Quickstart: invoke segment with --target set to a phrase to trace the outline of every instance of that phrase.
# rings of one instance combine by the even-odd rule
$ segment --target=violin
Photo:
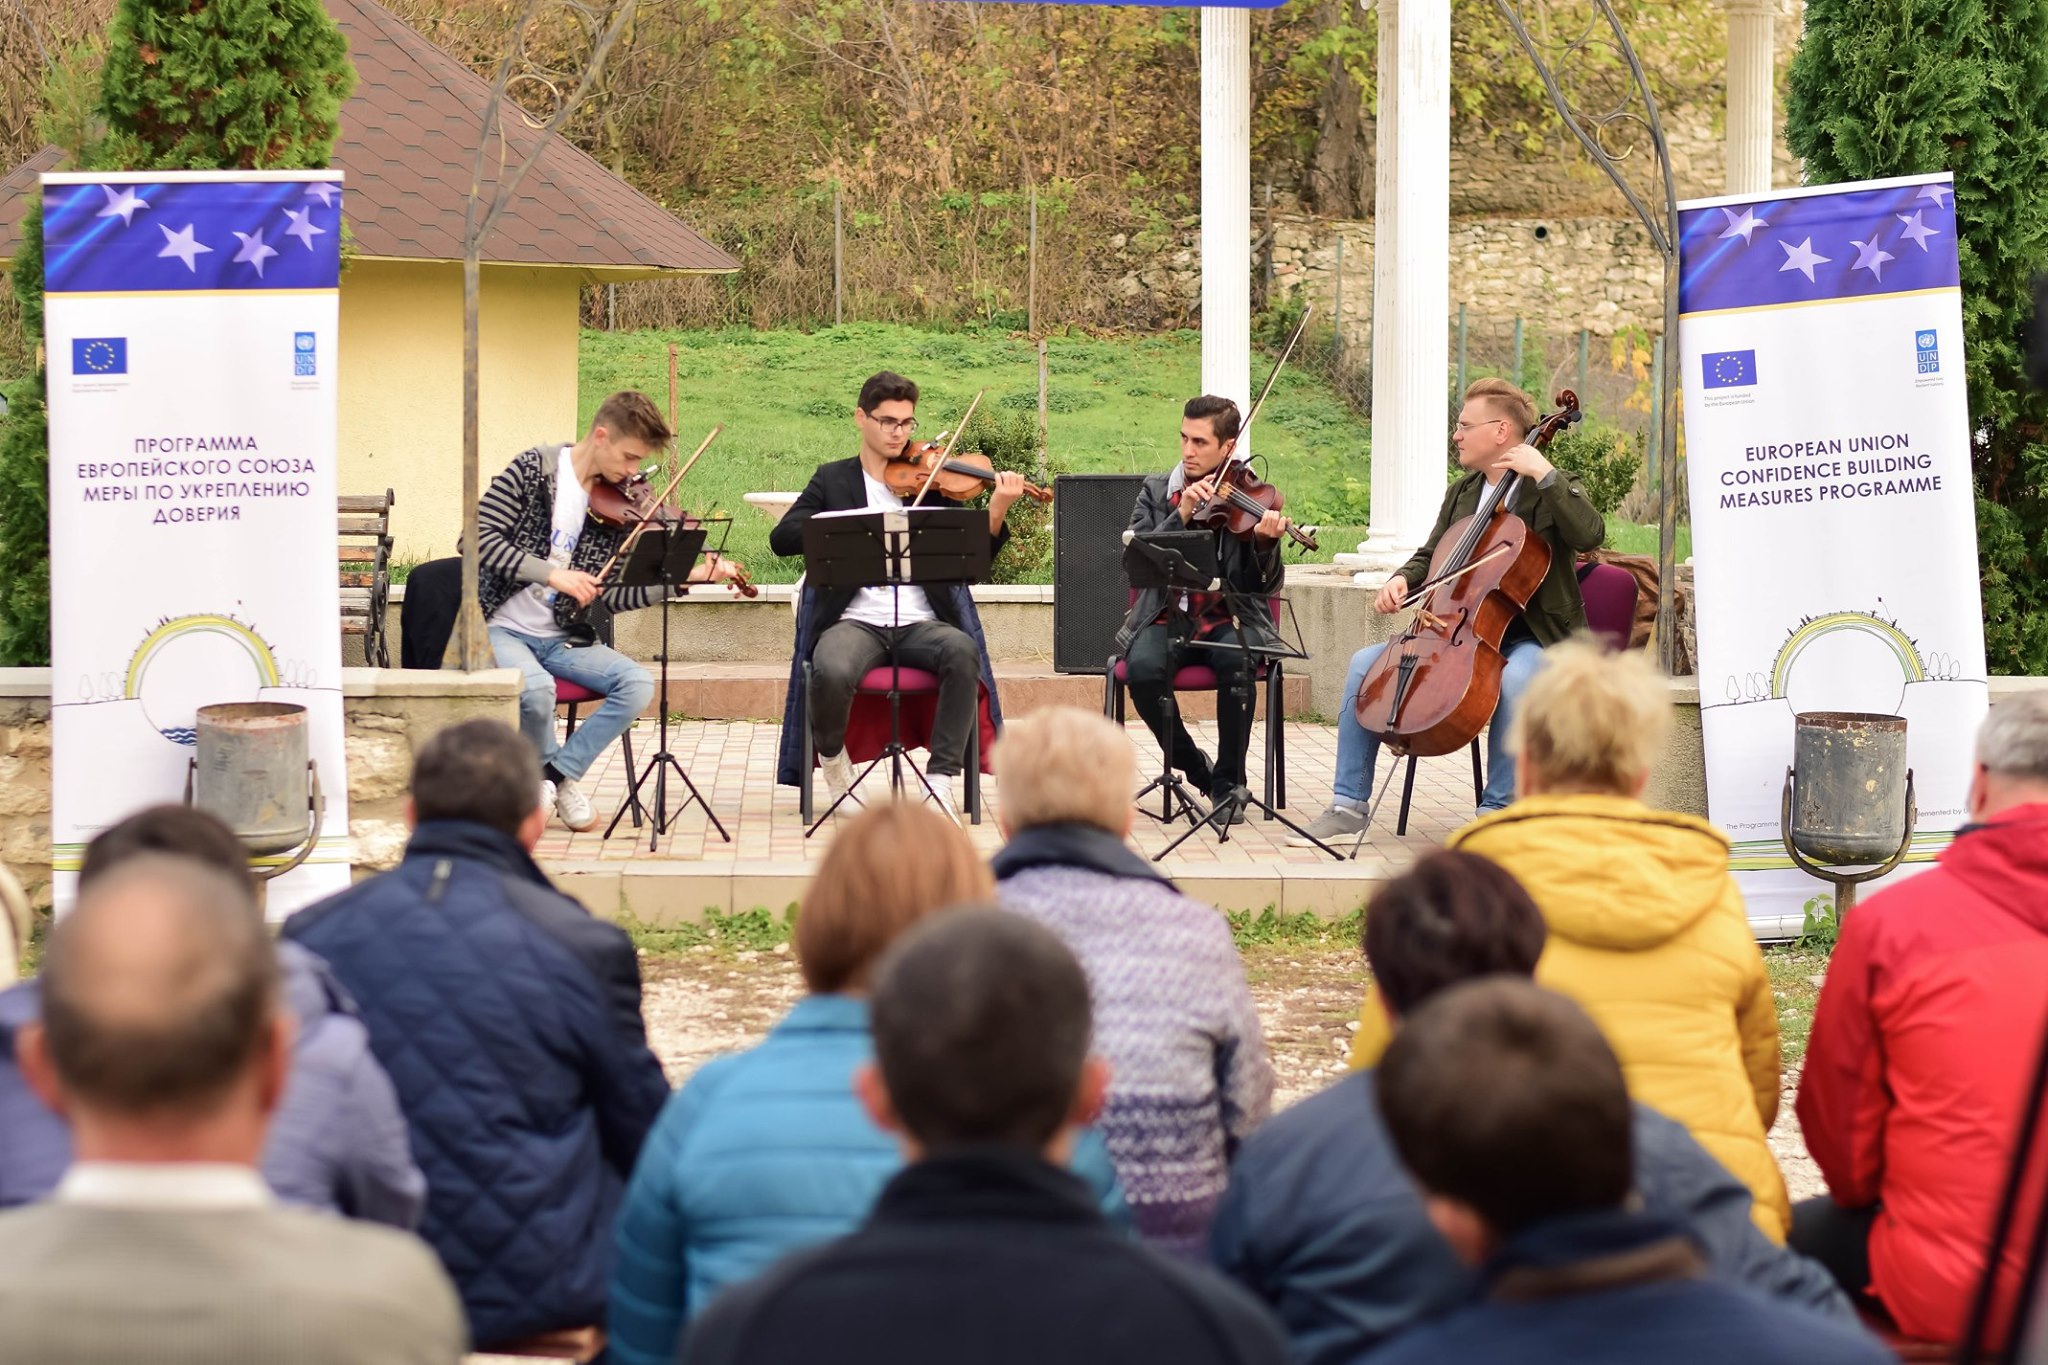
[[[1214,494],[1190,514],[1187,525],[1224,531],[1240,539],[1251,539],[1264,514],[1284,509],[1284,497],[1275,486],[1258,478],[1247,460],[1231,459],[1217,471]],[[1314,311],[1309,303],[1275,363],[1235,438],[1241,442],[1262,408],[1280,372],[1302,336]],[[1320,549],[1313,528],[1288,525],[1285,535],[1305,550],[1312,552]]]
[[[711,433],[663,490],[655,490],[645,470],[617,482],[601,479],[591,487],[586,516],[601,524],[629,529],[627,538],[597,576],[601,584],[617,564],[623,561],[643,534],[651,528],[664,530],[678,526],[687,531],[701,528],[704,519],[685,512],[667,501],[688,471],[722,429],[722,424]],[[732,575],[724,581],[734,592],[749,599],[758,598],[758,589],[737,561],[727,560]],[[721,557],[714,551],[709,558],[714,565]]]
[[[1477,736],[1497,708],[1505,659],[1500,646],[1506,630],[1525,609],[1550,569],[1552,546],[1507,507],[1521,477],[1510,470],[1498,483],[1496,492],[1483,492],[1478,510],[1448,528],[1433,557],[1426,579],[1409,592],[1403,606],[1420,606],[1415,616],[1365,673],[1355,698],[1354,711],[1362,727],[1402,755],[1433,756],[1457,752]],[[1526,440],[1538,450],[1581,415],[1576,394],[1565,389],[1555,396],[1560,409],[1542,419]]]
[[[883,475],[884,485],[900,499],[913,499],[929,484],[936,492],[952,501],[964,501],[995,482],[997,475],[989,458],[979,450],[947,455],[944,440],[908,444],[902,453],[888,458]],[[1052,502],[1053,492],[1026,482],[1023,493],[1041,503]]]

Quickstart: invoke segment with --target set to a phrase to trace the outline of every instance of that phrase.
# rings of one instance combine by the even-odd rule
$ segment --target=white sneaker
[[[573,780],[565,778],[556,785],[555,812],[571,831],[584,832],[594,827],[597,817],[590,800]]]
[[[544,812],[554,812],[556,808],[558,791],[557,786],[554,782],[543,778],[540,785],[538,809]]]
[[[926,773],[926,779],[930,786],[934,799],[944,814],[957,824],[962,823],[961,812],[956,799],[956,777],[949,775]]]
[[[833,802],[846,795],[852,786],[855,779],[853,764],[843,748],[839,753],[829,756],[820,756],[820,767]],[[861,804],[856,796],[849,804]]]

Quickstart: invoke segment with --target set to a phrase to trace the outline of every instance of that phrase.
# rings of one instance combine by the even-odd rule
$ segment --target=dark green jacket
[[[1591,502],[1579,480],[1558,468],[1546,487],[1522,482],[1509,509],[1529,522],[1532,530],[1550,542],[1553,558],[1548,572],[1528,605],[1525,616],[1531,635],[1546,648],[1587,627],[1576,571],[1576,553],[1599,548],[1605,536],[1604,518]],[[1398,572],[1412,587],[1426,580],[1431,560],[1450,525],[1476,511],[1484,486],[1483,473],[1472,470],[1449,486],[1433,529],[1424,544]]]

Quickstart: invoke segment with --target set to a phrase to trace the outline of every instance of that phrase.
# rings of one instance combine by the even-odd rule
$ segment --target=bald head
[[[42,1018],[50,1063],[71,1102],[108,1115],[201,1115],[223,1098],[256,1062],[270,1040],[278,1000],[275,956],[247,882],[186,857],[145,852],[126,859],[94,879],[49,935],[42,971]]]

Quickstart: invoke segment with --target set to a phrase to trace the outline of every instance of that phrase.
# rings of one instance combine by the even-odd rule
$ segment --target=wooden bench
[[[385,620],[390,588],[390,565],[393,542],[390,533],[390,511],[396,500],[392,489],[380,495],[342,495],[338,498],[339,566],[341,625],[343,636],[362,636],[366,665],[377,668],[391,667]]]

